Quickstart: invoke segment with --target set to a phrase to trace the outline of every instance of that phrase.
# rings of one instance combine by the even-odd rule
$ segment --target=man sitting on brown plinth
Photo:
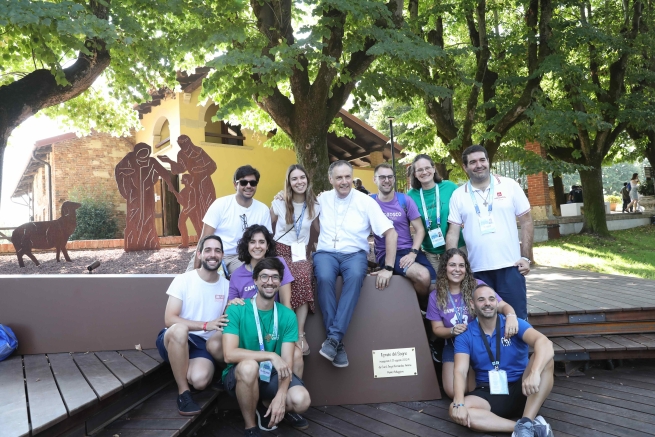
[[[229,293],[229,282],[217,272],[223,257],[222,239],[215,235],[209,235],[200,241],[197,248],[196,255],[201,264],[200,268],[189,271],[176,277],[167,290],[169,297],[165,312],[165,320],[166,328],[159,333],[156,343],[159,353],[164,360],[170,363],[178,389],[177,407],[180,415],[195,415],[201,413],[201,408],[193,401],[190,391],[190,385],[197,390],[204,390],[212,379],[217,363],[223,361],[222,332],[228,321],[224,313]]]

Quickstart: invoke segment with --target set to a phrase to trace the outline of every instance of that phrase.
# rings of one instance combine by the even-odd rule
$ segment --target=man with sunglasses
[[[386,163],[381,163],[374,169],[374,182],[377,186],[379,194],[371,195],[380,206],[384,214],[391,220],[398,235],[396,255],[393,273],[407,277],[412,283],[417,294],[421,308],[426,310],[431,286],[436,280],[436,272],[425,255],[420,249],[425,233],[418,208],[414,200],[404,193],[398,193],[394,191],[395,178],[392,166]],[[385,239],[377,236],[374,237],[376,262],[384,269],[386,252]],[[410,230],[410,223],[415,230],[415,234],[412,238]]]
[[[213,234],[221,236],[224,246],[224,263],[228,275],[243,264],[238,258],[237,251],[237,244],[246,228],[255,224],[263,225],[272,233],[272,229],[269,208],[261,202],[254,199],[260,177],[259,171],[249,165],[238,167],[233,178],[236,193],[216,199],[209,208],[203,220],[204,225],[201,237]],[[195,263],[196,269],[199,263],[196,259]]]

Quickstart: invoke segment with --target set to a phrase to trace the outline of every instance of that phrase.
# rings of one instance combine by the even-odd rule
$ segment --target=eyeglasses
[[[239,216],[241,218],[242,224],[242,231],[245,231],[248,227],[247,218],[246,214],[243,214]]]
[[[248,184],[252,187],[256,187],[258,185],[258,181],[254,180],[246,180],[242,179],[238,181],[239,185],[243,187],[247,186]]]
[[[386,176],[382,175],[378,175],[377,178],[382,181],[388,180],[390,181],[394,179],[396,177],[393,175],[388,175]]]
[[[279,275],[275,275],[261,274],[260,276],[259,274],[259,279],[263,282],[269,282],[269,280],[272,280],[274,282],[278,282],[280,281],[280,277]]]
[[[419,169],[416,169],[416,173],[419,174],[430,172],[433,168],[434,167],[430,166],[428,167],[423,168]]]

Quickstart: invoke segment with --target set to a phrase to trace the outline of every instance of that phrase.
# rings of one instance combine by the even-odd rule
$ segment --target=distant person
[[[622,212],[627,214],[628,210],[628,206],[631,201],[630,196],[630,186],[628,182],[624,182],[623,187],[620,192],[622,197],[623,203]]]
[[[362,182],[360,178],[355,178],[353,181],[355,189],[367,195],[371,193],[364,187]]]
[[[633,173],[632,177],[630,181],[630,203],[628,206],[628,208],[632,209],[632,212],[639,212],[639,201],[638,203],[639,198],[638,189],[640,182],[638,177],[638,173]]]
[[[582,187],[577,185],[572,185],[571,190],[569,193],[569,201],[566,203],[582,203],[583,201],[583,194]]]

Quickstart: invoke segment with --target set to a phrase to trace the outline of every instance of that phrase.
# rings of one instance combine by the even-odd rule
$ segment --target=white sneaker
[[[534,433],[535,437],[554,437],[551,427],[545,420],[542,416],[538,415],[533,422],[534,428]]]

